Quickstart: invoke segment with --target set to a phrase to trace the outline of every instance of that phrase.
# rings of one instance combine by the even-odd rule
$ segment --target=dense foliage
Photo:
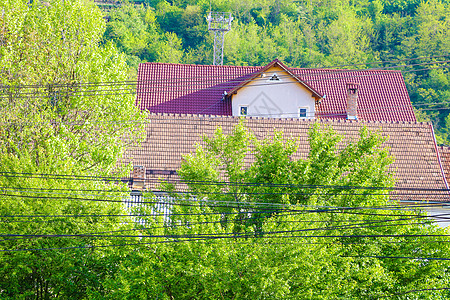
[[[124,215],[121,193],[111,194],[103,191],[112,189],[121,190],[124,186],[96,180],[95,176],[127,176],[129,170],[119,167],[118,162],[130,139],[138,141],[142,130],[135,125],[145,117],[134,105],[134,96],[127,94],[113,94],[105,92],[109,87],[85,84],[91,82],[123,81],[127,79],[128,70],[125,60],[112,44],[99,45],[105,29],[101,12],[93,3],[80,0],[54,1],[44,4],[39,1],[0,0],[2,26],[0,52],[0,184],[2,191],[0,197],[0,299],[48,299],[56,297],[82,299],[89,289],[98,288],[100,279],[113,269],[111,258],[90,250],[93,245],[112,243],[114,241],[84,236],[56,237],[60,235],[76,235],[127,227],[120,217],[75,217],[79,215]],[[54,249],[31,251],[25,249]]]
[[[347,68],[385,68],[402,70],[411,98],[417,109],[424,113],[418,113],[419,120],[432,120],[440,143],[450,143],[448,129],[449,119],[450,77],[447,64],[450,45],[450,3],[446,0],[402,0],[398,1],[382,0],[338,1],[318,0],[307,1],[277,0],[260,1],[256,0],[232,0],[228,1],[211,1],[211,10],[216,11],[231,11],[234,17],[231,31],[226,34],[224,57],[224,64],[263,66],[277,57],[291,67],[334,67],[343,65]],[[105,41],[113,40],[128,56],[128,61],[135,75],[138,62],[147,61],[178,63],[212,64],[213,36],[207,32],[206,17],[210,8],[210,2],[202,0],[170,1],[160,0],[144,0],[145,6],[124,5],[108,13],[110,18],[105,36]],[[373,62],[390,61],[383,63]]]
[[[274,132],[273,137],[260,141],[240,122],[230,135],[225,135],[219,127],[213,137],[204,137],[204,145],[197,144],[195,153],[185,155],[179,174],[187,184],[193,198],[183,204],[189,207],[176,208],[170,224],[166,230],[172,235],[189,233],[188,237],[206,240],[190,246],[175,244],[170,251],[182,257],[188,256],[187,268],[172,266],[166,268],[178,270],[177,283],[187,287],[191,281],[193,293],[208,298],[230,298],[347,299],[375,299],[379,297],[397,298],[444,297],[448,292],[434,291],[418,291],[429,288],[436,289],[448,280],[441,274],[449,268],[447,263],[433,263],[404,259],[413,255],[446,255],[450,249],[442,244],[431,245],[430,237],[420,236],[445,233],[420,217],[421,211],[398,211],[389,199],[387,191],[395,183],[387,168],[393,160],[382,146],[383,138],[362,128],[359,140],[342,147],[338,145],[343,139],[330,128],[321,128],[317,123],[309,132],[309,156],[305,159],[292,159],[300,143],[294,138],[284,138],[282,132]],[[361,189],[342,189],[343,186],[357,186]],[[189,215],[195,212],[203,213],[194,219]],[[181,296],[183,292],[173,289],[172,293]],[[201,204],[200,209],[192,207],[194,203]],[[408,295],[414,289],[414,296]]]

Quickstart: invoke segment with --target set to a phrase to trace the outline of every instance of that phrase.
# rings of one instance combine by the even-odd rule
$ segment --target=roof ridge
[[[244,66],[224,65],[215,65],[205,64],[207,65],[201,64],[192,64],[174,63],[154,62],[143,62],[138,65],[161,65],[180,66],[186,66],[201,67],[205,67],[224,68],[261,68],[261,66]]]
[[[271,64],[277,62],[283,64],[287,68],[291,70],[313,70],[334,71],[338,71],[359,72],[357,71],[364,72],[380,72],[397,73],[401,73],[401,70],[394,70],[372,69],[350,69],[344,68],[346,69],[328,68],[314,68],[292,67],[286,66],[283,62],[276,58],[268,64],[263,66],[246,66],[226,65],[222,65],[200,64],[191,64],[175,63],[153,62],[144,62],[139,64],[148,65],[160,65],[183,66],[205,67],[224,68],[263,68]]]
[[[278,117],[274,118],[266,118],[258,116],[234,116],[230,115],[210,114],[179,113],[152,112],[148,112],[148,116],[153,116],[176,117],[186,117],[191,118],[198,117],[207,118],[205,117],[216,118],[235,118],[256,119],[260,119],[273,121],[277,120],[286,121],[308,121],[317,122],[348,123],[359,123],[376,124],[380,123],[387,124],[397,124],[420,125],[430,125],[430,122],[409,121],[395,120],[364,120],[360,119],[356,120],[341,119],[335,118],[326,118],[310,119],[289,117],[289,118]]]
[[[229,94],[233,90],[243,86],[262,71],[266,67],[246,66],[218,66],[191,64],[174,64],[158,62],[142,63],[138,71],[138,80],[136,102],[142,110],[148,110],[154,112],[193,113],[203,112],[212,115],[225,115],[232,114],[232,104],[230,100],[232,95],[224,99],[224,90]],[[349,81],[361,84],[359,96],[362,109],[360,119],[381,120],[405,120],[416,121],[409,96],[401,72],[396,70],[360,70],[338,69],[291,68],[283,65],[279,60],[274,60],[270,65],[280,66],[288,75],[303,85],[314,94],[316,101],[323,98],[317,109],[317,116],[327,119],[345,118],[346,97],[347,93],[345,83]]]
[[[373,69],[342,69],[322,68],[304,68],[290,67],[291,70],[309,70],[307,71],[314,70],[333,71],[341,71],[356,72],[360,71],[361,72],[380,72],[397,73],[401,73],[401,70],[393,70]]]
[[[372,123],[376,124],[376,123],[397,124],[401,124],[420,125],[429,125],[432,123],[428,122],[411,121],[395,120],[366,120],[362,119],[352,120],[345,119],[329,118],[320,118],[317,120],[328,122],[350,122],[361,123]]]

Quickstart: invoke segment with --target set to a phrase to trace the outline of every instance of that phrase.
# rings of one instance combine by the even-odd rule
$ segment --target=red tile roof
[[[156,113],[175,113],[225,115],[232,115],[230,100],[222,100],[224,91],[230,91],[252,77],[262,69],[262,67],[194,65],[154,63],[142,63],[138,68],[137,103],[141,109]],[[402,75],[400,71],[368,70],[307,69],[299,68],[290,68],[288,69],[313,90],[325,97],[317,107],[320,116],[324,118],[331,118],[346,119],[346,101],[347,97],[346,84],[352,82],[359,84],[358,93],[358,116],[361,120],[406,121],[416,121],[412,107]]]
[[[447,182],[450,182],[450,146],[440,145],[442,146],[438,146],[438,151],[440,155],[441,162],[445,175]]]
[[[246,124],[255,134],[259,139],[273,135],[274,129],[282,130],[286,137],[299,137],[299,149],[293,158],[306,158],[309,152],[308,135],[308,130],[315,121],[332,126],[337,133],[345,136],[345,140],[341,145],[358,138],[360,128],[365,125],[370,131],[377,131],[383,136],[388,138],[384,144],[395,159],[389,170],[394,173],[397,180],[396,187],[406,189],[394,192],[398,200],[433,201],[446,202],[450,201],[447,190],[447,183],[444,177],[434,141],[434,134],[431,124],[411,122],[359,121],[335,119],[331,120],[308,120],[264,118],[246,118]],[[123,163],[131,163],[135,166],[142,166],[146,168],[147,179],[146,184],[148,188],[154,190],[157,185],[158,179],[178,179],[176,171],[180,166],[182,155],[194,151],[195,142],[202,144],[202,135],[211,137],[218,126],[222,127],[224,133],[229,134],[240,119],[238,117],[222,116],[149,114],[146,126],[147,137],[142,144],[131,149],[126,153]],[[253,158],[249,157],[247,162],[251,162]],[[450,153],[447,147],[445,152]]]

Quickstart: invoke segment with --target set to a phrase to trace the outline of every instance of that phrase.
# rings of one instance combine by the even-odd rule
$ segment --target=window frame
[[[310,107],[298,107],[298,111],[297,109],[298,114],[298,118],[302,119],[306,119],[308,118],[309,108]],[[301,110],[305,110],[304,115],[303,117],[302,115]]]
[[[239,116],[248,116],[248,105],[239,105]],[[244,114],[242,114],[242,109],[245,108],[246,113]]]

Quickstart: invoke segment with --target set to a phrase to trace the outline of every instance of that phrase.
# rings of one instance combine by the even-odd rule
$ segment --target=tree
[[[105,26],[100,10],[91,1],[75,0],[40,2],[0,0],[0,9],[4,21],[3,43],[0,47],[0,82],[1,86],[0,109],[0,184],[2,191],[0,198],[1,233],[0,272],[0,298],[8,299],[84,298],[88,290],[99,290],[101,280],[117,268],[110,259],[115,252],[105,258],[106,251],[93,247],[124,242],[119,238],[96,238],[89,233],[104,232],[132,227],[130,218],[113,216],[127,216],[122,203],[126,186],[101,179],[105,176],[127,176],[129,169],[119,163],[125,149],[131,144],[140,140],[144,116],[135,106],[133,96],[117,88],[116,84],[126,80],[128,71],[124,58],[110,43],[100,45]],[[114,195],[103,190],[115,190]]]
[[[120,51],[126,54],[131,76],[136,77],[138,65],[141,62],[156,62],[179,63],[183,55],[181,39],[176,35],[180,32],[186,32],[181,30],[176,30],[171,22],[179,22],[181,17],[177,12],[181,13],[182,9],[170,6],[167,2],[163,1],[158,6],[156,11],[151,7],[138,6],[130,4],[123,4],[119,7],[109,12],[110,21],[106,25],[106,30],[104,34],[104,41],[113,41]],[[173,9],[174,16],[170,15],[166,8]],[[165,12],[161,16],[161,11]],[[159,27],[162,26],[163,30]]]
[[[3,95],[0,100],[1,121],[6,124],[2,133],[2,145],[7,154],[20,156],[22,151],[28,151],[39,166],[39,160],[46,157],[39,154],[39,150],[64,149],[51,165],[60,166],[58,159],[75,171],[88,170],[98,175],[110,174],[128,141],[124,137],[129,135],[131,141],[136,134],[142,133],[142,129],[128,121],[142,121],[144,116],[135,106],[133,96],[120,90],[113,84],[103,84],[107,82],[121,82],[127,79],[127,68],[123,56],[109,43],[103,47],[99,46],[105,28],[101,13],[93,3],[80,0],[66,1],[56,1],[46,6],[38,2],[28,5],[26,1],[15,1],[3,0],[0,5],[5,12],[6,26],[6,44],[1,49],[3,54],[0,58],[0,79]]]
[[[256,202],[262,200],[272,203],[309,204],[313,201],[320,205],[340,205],[351,200],[348,196],[343,198],[337,190],[333,190],[334,196],[320,197],[320,189],[313,189],[308,196],[289,196],[290,191],[307,186],[323,185],[330,186],[355,186],[392,187],[393,180],[387,169],[392,160],[386,149],[380,148],[384,140],[380,135],[368,132],[366,128],[361,129],[360,138],[357,142],[348,144],[345,148],[338,151],[338,144],[344,139],[329,128],[321,129],[318,123],[314,125],[309,133],[310,150],[308,160],[292,159],[298,148],[297,140],[293,138],[284,139],[282,131],[275,131],[273,138],[260,141],[240,122],[233,130],[233,134],[226,136],[219,127],[212,138],[204,137],[204,146],[197,145],[195,154],[185,154],[179,173],[181,178],[187,182],[204,180],[222,183],[224,185],[189,185],[190,190],[202,199],[211,193],[224,193],[218,197],[228,200],[234,200],[242,202]],[[266,184],[284,185],[276,190],[282,194],[265,196],[264,191],[273,190],[272,186],[267,187]],[[248,167],[245,163],[249,152],[254,156],[254,162]],[[358,205],[361,198],[353,204]],[[255,197],[251,195],[260,191]],[[229,181],[232,185],[225,185]],[[363,201],[370,201],[368,197]]]

